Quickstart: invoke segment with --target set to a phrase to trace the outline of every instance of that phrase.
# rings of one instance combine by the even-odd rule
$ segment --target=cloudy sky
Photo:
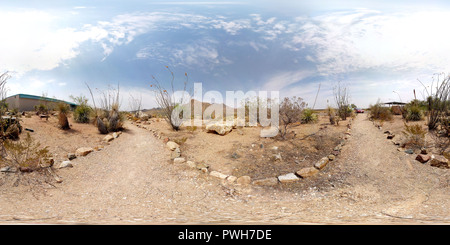
[[[12,78],[7,83],[8,95],[23,93],[53,97],[68,100],[70,95],[89,95],[85,83],[100,90],[119,84],[122,97],[122,109],[127,109],[130,93],[134,97],[142,97],[145,109],[155,107],[150,85],[154,76],[161,82],[170,81],[170,74],[164,66],[169,66],[174,72],[176,83],[183,84],[187,72],[190,84],[201,81],[204,91],[217,90],[225,95],[225,91],[245,91],[255,90],[280,91],[281,96],[300,96],[312,107],[320,83],[320,91],[315,108],[323,108],[333,104],[333,87],[340,81],[348,86],[352,102],[361,107],[365,107],[378,101],[407,101],[413,98],[413,88],[421,100],[424,89],[418,80],[431,85],[433,74],[450,71],[450,33],[447,29],[450,22],[450,4],[445,1],[326,1],[322,0],[308,1],[265,0],[245,1],[153,1],[143,0],[119,1],[115,0],[77,1],[23,0],[23,1],[0,1],[0,72],[11,71]]]

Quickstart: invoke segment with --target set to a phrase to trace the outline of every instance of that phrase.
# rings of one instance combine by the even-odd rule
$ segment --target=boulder
[[[186,163],[188,167],[189,166],[191,168],[196,168],[196,166],[195,162],[191,161],[187,161]]]
[[[249,176],[242,176],[238,178],[237,177],[236,183],[240,185],[249,185],[251,182],[251,177]]]
[[[76,155],[81,156],[85,156],[94,151],[94,149],[90,147],[80,147],[82,148],[78,148],[76,151]]]
[[[184,163],[186,161],[185,158],[181,157],[178,157],[173,159],[173,163],[177,164],[182,163]]]
[[[324,157],[322,158],[317,162],[314,164],[314,167],[318,169],[319,170],[323,169],[328,163],[329,161],[328,157]]]
[[[171,152],[171,159],[173,159],[177,158],[181,156],[181,151],[179,147],[177,148]]]
[[[231,184],[235,182],[237,179],[237,177],[235,176],[229,175],[231,176],[227,176],[226,178],[227,182]]]
[[[305,178],[310,177],[314,175],[320,171],[317,168],[313,167],[306,167],[308,168],[304,168],[296,172],[296,175],[302,177],[300,178]]]
[[[278,181],[282,183],[290,183],[295,182],[301,179],[296,175],[293,173],[288,173],[290,174],[286,174],[284,175],[278,176]]]
[[[59,169],[63,168],[70,167],[70,168],[74,166],[72,165],[71,161],[63,161],[63,163],[62,161],[58,167]]]
[[[431,158],[430,164],[431,166],[446,169],[450,169],[449,160],[443,156],[439,155],[433,155]]]
[[[431,157],[428,155],[422,154],[418,154],[416,158],[414,159],[422,163],[425,163],[429,161]]]
[[[112,135],[106,135],[103,139],[104,142],[109,142],[115,139],[114,138]]]
[[[335,160],[336,156],[332,154],[330,154],[329,156],[328,154],[328,159],[331,161]]]
[[[232,124],[223,123],[219,122],[214,122],[216,123],[213,123],[206,125],[206,130],[209,132],[215,132],[220,135],[225,135],[231,131],[233,127]]]
[[[260,179],[258,180],[254,180],[253,183],[254,185],[263,186],[273,186],[278,184],[278,178],[274,177],[270,177],[271,178]]]
[[[210,174],[211,176],[221,179],[225,179],[229,176],[227,175],[226,175],[217,171],[211,171]]]
[[[67,157],[68,157],[69,160],[72,160],[76,158],[76,154],[74,153],[68,153]]]
[[[168,141],[166,144],[169,149],[173,151],[178,148],[179,148],[179,145],[176,143],[172,141]]]

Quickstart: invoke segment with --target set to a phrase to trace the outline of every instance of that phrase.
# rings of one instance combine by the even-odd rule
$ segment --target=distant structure
[[[394,102],[387,102],[383,104],[388,105],[390,106],[388,107],[395,106],[403,106],[407,104],[402,102],[398,102],[392,101]]]
[[[68,104],[71,108],[72,109],[74,108],[78,105],[74,103],[47,97],[39,96],[24,94],[15,94],[17,95],[10,96],[6,98],[6,103],[8,104],[8,108],[11,109],[17,109],[20,111],[31,111],[35,110],[35,106],[36,106],[42,103],[47,105],[50,108],[61,102]]]

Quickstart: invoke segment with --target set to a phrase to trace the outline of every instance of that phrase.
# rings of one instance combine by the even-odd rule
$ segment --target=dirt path
[[[103,150],[74,160],[74,168],[58,170],[65,181],[53,188],[30,192],[27,187],[0,186],[0,223],[32,223],[155,224],[193,223],[198,224],[285,224],[330,223],[450,223],[449,171],[420,164],[410,155],[397,151],[395,146],[387,142],[382,132],[375,128],[365,115],[359,115],[353,124],[352,136],[344,147],[340,156],[313,179],[303,181],[310,184],[291,187],[287,186],[272,189],[253,187],[225,186],[216,179],[198,171],[170,163],[168,153],[161,141],[154,138],[149,132],[127,124],[129,129]]]

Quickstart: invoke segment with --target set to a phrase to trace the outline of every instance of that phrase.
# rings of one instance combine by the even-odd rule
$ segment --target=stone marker
[[[306,167],[308,168],[304,168],[296,172],[296,176],[297,175],[303,178],[311,177],[312,176],[319,172],[320,171],[316,168],[314,167]]]
[[[254,185],[265,186],[273,186],[278,184],[278,179],[275,177],[269,177],[271,178],[260,179],[258,180],[254,180],[253,183]]]
[[[217,171],[211,171],[210,174],[211,176],[221,179],[225,179],[229,176],[227,175],[226,175]]]
[[[83,156],[85,156],[94,151],[94,149],[90,147],[80,147],[82,148],[78,148],[76,151],[76,155]]]
[[[320,170],[324,168],[328,163],[329,161],[328,157],[324,157],[322,158],[317,162],[314,164],[314,167]]]

